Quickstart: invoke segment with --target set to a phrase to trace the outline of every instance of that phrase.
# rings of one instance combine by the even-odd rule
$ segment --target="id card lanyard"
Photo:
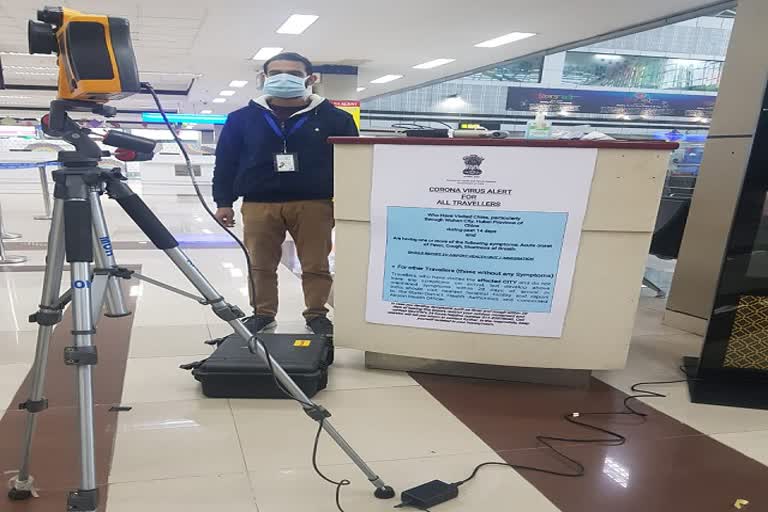
[[[306,114],[298,120],[287,133],[284,129],[284,122],[282,127],[278,125],[273,116],[266,112],[264,112],[265,119],[278,137],[281,137],[283,141],[283,154],[288,154],[287,147],[287,138],[298,130],[307,121],[308,117]]]

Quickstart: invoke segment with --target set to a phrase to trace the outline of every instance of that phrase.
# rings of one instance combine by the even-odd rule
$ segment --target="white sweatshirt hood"
[[[321,103],[325,101],[325,98],[316,94],[309,95],[310,102],[305,108],[295,113],[290,117],[293,117],[311,111],[318,107]],[[266,109],[266,110],[273,111],[268,102],[271,96],[263,95],[253,100],[256,104]]]

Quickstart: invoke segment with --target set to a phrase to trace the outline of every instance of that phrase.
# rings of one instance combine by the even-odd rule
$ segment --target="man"
[[[264,95],[252,101],[245,107],[230,114],[219,138],[213,181],[213,196],[217,206],[216,217],[224,226],[235,226],[234,201],[243,196],[244,241],[251,259],[251,301],[254,311],[251,328],[257,332],[274,329],[278,306],[277,269],[281,259],[281,248],[288,231],[294,240],[302,270],[302,283],[306,307],[304,315],[307,326],[315,334],[332,334],[333,326],[327,317],[327,302],[332,286],[328,257],[332,248],[333,210],[333,148],[326,140],[331,136],[357,136],[358,130],[351,115],[334,107],[329,101],[310,92],[315,81],[311,61],[296,53],[281,53],[264,63]]]

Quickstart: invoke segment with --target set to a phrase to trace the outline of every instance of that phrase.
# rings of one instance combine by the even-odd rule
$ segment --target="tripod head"
[[[118,110],[105,104],[110,100],[123,98],[139,92],[142,88],[130,36],[129,21],[124,18],[88,14],[62,7],[47,7],[37,12],[37,20],[28,23],[29,50],[31,54],[56,54],[59,71],[57,99],[51,102],[49,114],[42,118],[42,130],[49,136],[63,139],[75,146],[75,151],[63,151],[59,153],[59,162],[70,167],[95,166],[105,154],[91,136],[91,130],[76,124],[66,112],[89,112],[106,117],[113,117]],[[153,154],[156,141],[119,132],[110,131],[103,138],[103,143],[118,148],[114,155],[119,159],[127,161],[150,160]]]
[[[109,156],[109,152],[102,150],[91,135],[91,130],[78,124],[68,116],[68,112],[88,112],[106,117],[113,117],[116,113],[116,108],[103,104],[85,101],[59,99],[51,101],[49,113],[41,119],[44,134],[65,140],[75,147],[75,151],[59,151],[59,162],[70,167],[83,166],[96,166],[103,156]],[[153,157],[156,141],[118,131],[109,130],[102,139],[102,143],[116,148],[115,157],[123,161],[140,161],[149,160]]]

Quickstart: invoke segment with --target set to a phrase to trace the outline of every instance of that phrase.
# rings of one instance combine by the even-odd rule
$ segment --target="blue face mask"
[[[266,95],[281,98],[292,98],[307,97],[306,77],[299,77],[286,73],[281,73],[266,78],[264,85],[263,90]]]

